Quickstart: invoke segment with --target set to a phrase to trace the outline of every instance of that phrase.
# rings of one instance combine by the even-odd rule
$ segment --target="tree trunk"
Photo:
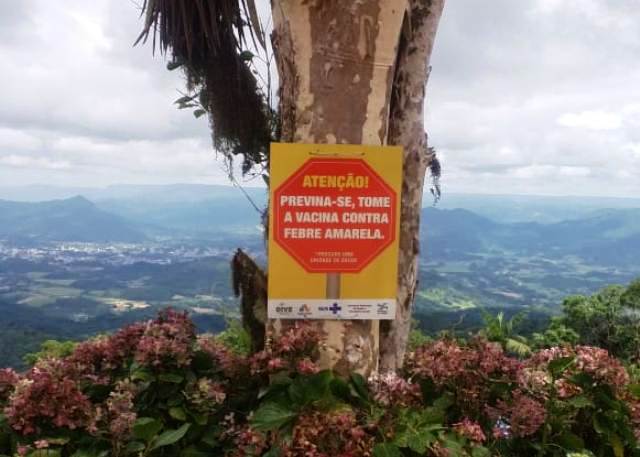
[[[267,279],[265,274],[247,254],[238,248],[231,262],[232,284],[235,296],[240,298],[242,323],[245,330],[250,335],[251,343],[251,352],[255,353],[264,349],[265,341],[265,333],[267,321]]]
[[[433,150],[428,147],[427,136],[424,127],[424,110],[425,90],[430,71],[429,63],[437,29],[444,6],[444,0],[410,0],[409,24],[405,28],[409,32],[401,42],[394,79],[389,122],[389,144],[403,146],[404,157],[398,276],[397,312],[395,321],[386,321],[382,323],[380,349],[380,371],[394,371],[402,366],[411,324],[412,311],[416,290],[418,286],[420,220],[425,174],[434,158]]]
[[[405,146],[405,182],[403,186],[400,247],[399,306],[398,319],[383,329],[381,341],[379,321],[316,321],[327,337],[320,361],[322,366],[342,372],[357,371],[365,375],[377,370],[380,359],[384,369],[394,369],[400,365],[406,343],[412,301],[416,285],[418,228],[424,174],[429,161],[427,153],[422,110],[429,56],[444,0],[367,0],[353,1],[331,0],[272,0],[274,31],[272,37],[280,79],[280,110],[282,126],[282,142],[339,143],[377,145],[397,144]],[[277,333],[284,323],[270,322],[269,333]],[[406,37],[401,42],[403,23]]]

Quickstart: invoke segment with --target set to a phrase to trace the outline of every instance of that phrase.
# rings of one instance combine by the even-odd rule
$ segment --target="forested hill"
[[[469,259],[469,255],[504,251],[525,256],[538,254],[552,258],[573,255],[588,261],[613,265],[630,265],[637,262],[640,257],[640,209],[614,209],[598,211],[582,218],[550,224],[542,224],[533,222],[521,223],[498,223],[469,211],[461,209],[424,208],[423,213],[421,239],[426,240],[427,246],[423,251],[431,260]]]
[[[96,205],[82,196],[65,199],[40,202],[16,202],[0,200],[0,238],[19,240],[50,241],[105,242],[141,242],[146,240],[146,236],[121,217],[99,209]]]

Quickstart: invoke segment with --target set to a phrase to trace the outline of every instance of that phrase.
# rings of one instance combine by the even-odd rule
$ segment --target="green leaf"
[[[442,410],[440,411],[445,411],[454,404],[454,402],[451,396],[451,395],[444,394],[436,399],[433,404],[433,407]]]
[[[289,386],[293,380],[289,375],[287,371],[282,370],[282,371],[277,372],[270,376],[270,385],[276,387]]]
[[[482,446],[474,446],[472,449],[471,456],[474,457],[490,457],[490,450]]]
[[[208,103],[208,93],[205,87],[200,91],[199,96],[199,101],[201,106],[207,108],[209,104]]]
[[[361,375],[357,373],[353,373],[350,377],[351,384],[359,397],[363,400],[368,402],[369,398],[368,387],[366,379]]]
[[[208,452],[205,452],[198,449],[194,446],[190,446],[182,451],[180,454],[180,457],[209,457],[212,455]]]
[[[273,402],[269,402],[262,405],[255,413],[251,421],[252,427],[259,431],[275,431],[291,421],[297,416],[296,412],[290,409]]]
[[[160,435],[154,440],[151,450],[156,449],[161,447],[168,446],[174,444],[184,437],[191,425],[187,423],[183,425],[179,428],[175,430],[168,430],[164,432]]]
[[[531,353],[531,348],[524,342],[518,340],[514,338],[507,338],[506,341],[505,346],[508,351],[516,354],[520,356],[525,356]]]
[[[139,441],[133,441],[129,443],[128,443],[125,449],[125,452],[130,454],[140,452],[144,450],[145,448],[145,444]]]
[[[187,416],[185,410],[181,407],[173,407],[169,409],[169,415],[173,418],[180,421],[184,421],[183,422],[187,420]]]
[[[424,454],[429,446],[437,439],[437,432],[443,429],[441,424],[432,422],[437,418],[442,417],[439,408],[431,407],[427,411],[405,410],[401,411],[396,421],[396,435],[394,440],[394,444],[402,448],[409,448],[419,454]]]
[[[426,424],[435,425],[439,425],[443,423],[445,419],[445,410],[434,406],[435,407],[429,407],[424,409],[421,414],[421,422]]]
[[[169,71],[173,71],[183,65],[181,64],[183,63],[175,61],[171,61],[167,63],[167,68]]]
[[[212,429],[206,431],[204,435],[201,440],[202,442],[203,443],[212,448],[216,447],[220,444],[218,439],[219,433],[219,432],[216,428],[212,428]]]
[[[464,451],[464,446],[463,442],[467,439],[456,436],[449,435],[445,435],[443,442],[443,447],[447,450],[449,457],[463,457],[467,455]]]
[[[573,433],[569,432],[564,432],[558,439],[560,445],[564,448],[569,450],[578,451],[584,449],[584,440],[579,436]]]
[[[602,407],[604,405],[606,409],[608,409],[620,411],[621,405],[615,398],[615,394],[608,385],[601,385],[593,390],[594,399],[598,405]]]
[[[592,376],[587,373],[583,372],[579,372],[569,378],[570,381],[578,386],[586,389],[591,388],[594,384],[594,380]]]
[[[175,101],[174,104],[177,104],[182,105],[188,103],[189,103],[195,98],[192,96],[183,96]]]
[[[205,352],[201,350],[194,352],[192,359],[192,365],[196,371],[200,372],[205,371],[212,369],[214,365],[211,356]]]
[[[130,376],[133,381],[138,381],[149,382],[154,380],[154,375],[150,372],[146,370],[142,369],[138,369],[134,371],[133,371]]]
[[[73,453],[70,457],[98,457],[100,456],[102,452],[101,451],[97,451],[85,449],[78,449],[77,451]]]
[[[436,440],[436,435],[429,433],[424,432],[420,433],[414,433],[410,434],[407,438],[407,444],[410,449],[415,452],[419,454],[424,454],[428,448],[431,443]]]
[[[137,419],[133,426],[133,435],[134,437],[148,442],[159,433],[162,428],[162,423],[156,419],[147,417],[143,417],[138,419]]]
[[[616,432],[616,426],[607,416],[602,413],[596,413],[593,417],[593,426],[595,431],[599,434],[603,434],[608,436]]]
[[[203,426],[207,424],[208,420],[208,415],[204,413],[195,413],[191,412],[190,414],[193,419],[197,425],[199,425]]]
[[[254,55],[251,51],[245,50],[240,55],[240,59],[244,61],[249,61],[253,59]]]
[[[637,399],[640,399],[640,384],[630,384],[628,387],[629,392]]]
[[[402,454],[399,448],[395,445],[391,443],[382,443],[376,445],[373,449],[373,457],[402,457]]]
[[[549,363],[548,367],[553,377],[556,378],[560,375],[570,366],[574,363],[576,357],[561,357],[553,360]]]
[[[263,453],[263,457],[280,457],[281,453],[281,449],[277,447],[274,447],[264,454]]]
[[[28,454],[27,453],[27,457],[60,457],[62,452],[58,449],[39,449],[33,451]]]
[[[568,404],[576,408],[581,408],[591,407],[595,406],[591,399],[583,395],[579,395],[568,400],[567,401]]]
[[[90,451],[88,450],[84,450],[85,454],[80,454],[80,457],[110,457],[110,450],[98,450],[94,449]],[[72,457],[76,456],[75,455],[74,453]]]
[[[206,110],[202,109],[198,109],[194,111],[193,114],[195,118],[199,118],[206,114]]]
[[[419,382],[421,390],[422,395],[425,400],[426,404],[431,404],[433,399],[437,399],[438,391],[432,379],[429,378],[425,379],[420,379]]]
[[[618,435],[614,433],[609,437],[609,441],[613,450],[615,457],[624,457],[624,445],[622,441]]]
[[[163,373],[158,376],[159,380],[164,382],[178,384],[180,383],[184,380],[184,376],[176,373]]]
[[[312,403],[320,401],[327,398],[330,392],[330,384],[333,377],[331,370],[325,370],[310,376],[300,376],[295,379],[289,387],[288,392],[291,399],[296,406],[302,407]]]
[[[347,382],[343,379],[339,378],[335,378],[331,380],[330,387],[332,393],[337,397],[346,401],[351,400],[351,388]]]

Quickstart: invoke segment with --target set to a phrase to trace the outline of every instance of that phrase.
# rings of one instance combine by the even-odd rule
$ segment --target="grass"
[[[83,294],[83,290],[75,288],[59,286],[42,287],[36,286],[32,290],[38,294],[48,296],[55,298],[75,298],[80,296]]]
[[[55,303],[56,299],[49,296],[39,295],[32,295],[18,302],[19,304],[23,304],[29,306],[38,308],[46,306]]]
[[[428,289],[424,289],[417,292],[417,295],[423,299],[435,304],[444,309],[457,310],[464,310],[476,308],[478,306],[473,299],[464,295],[457,291],[451,289],[441,288],[432,288]]]
[[[40,278],[33,280],[39,284],[67,287],[72,285],[72,284],[76,282],[75,280],[65,279],[55,279],[41,278]]]
[[[33,280],[37,280],[45,278],[49,273],[45,272],[41,272],[36,271],[32,272],[28,272],[26,275],[29,279]]]
[[[43,307],[55,303],[57,299],[66,298],[77,298],[83,295],[84,291],[80,289],[69,287],[62,285],[55,285],[38,281],[30,284],[28,296],[17,303],[35,307]]]

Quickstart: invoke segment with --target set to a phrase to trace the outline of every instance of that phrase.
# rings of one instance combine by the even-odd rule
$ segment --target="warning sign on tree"
[[[346,145],[273,144],[271,151],[271,186],[269,236],[269,318],[368,319],[394,319],[395,305],[398,245],[398,228],[402,166],[401,148]]]

